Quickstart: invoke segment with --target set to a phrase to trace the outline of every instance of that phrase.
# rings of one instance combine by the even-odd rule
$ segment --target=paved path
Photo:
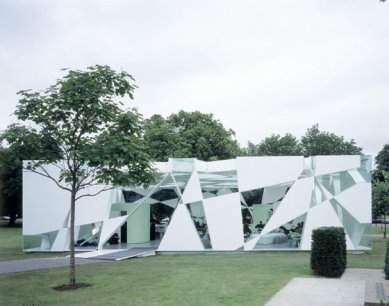
[[[381,299],[385,301],[386,296],[380,292],[379,288],[389,286],[389,281],[384,280],[383,270],[374,269],[347,269],[340,279],[320,278],[294,278],[265,304],[268,306],[358,306],[364,305],[365,301],[379,303]]]
[[[364,305],[364,297],[365,281],[355,281],[336,279],[301,278],[294,278],[269,301],[265,306],[345,306]]]
[[[0,261],[0,274],[4,274],[20,272],[43,269],[53,268],[67,266],[69,265],[69,257],[57,257],[55,258],[41,258],[21,260],[7,261]],[[100,262],[102,262],[98,260],[84,259],[78,259],[77,257],[76,262],[77,265],[82,264],[86,264]]]

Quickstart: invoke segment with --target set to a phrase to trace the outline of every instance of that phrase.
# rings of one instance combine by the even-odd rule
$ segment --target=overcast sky
[[[353,138],[366,154],[376,154],[389,140],[389,2],[382,3],[377,0],[301,0],[297,1],[283,0],[230,0],[160,0],[86,1],[0,0],[0,130],[17,120],[10,115],[14,111],[18,100],[17,91],[23,89],[44,90],[63,75],[59,69],[66,67],[80,69],[97,64],[108,65],[117,70],[124,70],[133,75],[139,88],[129,106],[137,107],[146,118],[156,113],[167,116],[180,110],[213,113],[226,127],[234,130],[241,145],[246,146],[248,141],[256,143],[274,133],[280,134],[291,133],[300,138],[312,124],[318,123],[321,130],[333,132],[348,139]]]

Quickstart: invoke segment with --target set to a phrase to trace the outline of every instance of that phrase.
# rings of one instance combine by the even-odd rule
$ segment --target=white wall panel
[[[195,163],[195,171],[206,172],[208,171],[208,162],[200,161],[202,160],[196,160]]]
[[[65,228],[61,229],[60,229],[53,244],[51,248],[51,251],[56,251],[58,252],[67,251],[69,250],[69,246],[70,236],[69,229]]]
[[[116,231],[119,227],[123,225],[128,217],[127,215],[123,216],[105,220],[103,223],[100,236],[98,249],[99,248],[100,250],[103,246]]]
[[[242,217],[241,212],[240,197],[238,193],[210,198],[203,201],[205,213],[213,250],[235,250],[243,246],[244,241],[243,232]]]
[[[76,202],[76,211],[75,226],[79,225],[92,223],[102,221],[109,214],[111,203],[110,204],[111,192],[109,191],[105,191],[96,196],[90,197],[84,197],[80,199]],[[82,191],[79,195],[86,194],[93,194],[105,187],[100,185],[101,186],[93,186]]]
[[[158,172],[162,173],[166,173],[168,170],[168,163],[166,162],[156,162],[152,164],[153,168]]]
[[[62,228],[64,222],[70,208],[70,193],[57,187],[50,179],[28,171],[23,171],[23,235],[32,235],[49,232],[56,231]],[[48,165],[46,168],[49,173],[58,178],[58,169],[54,166]]]
[[[283,183],[293,181],[297,179],[302,171],[304,166],[304,157],[300,156],[282,156],[278,157],[237,157],[237,169],[239,180],[238,179],[240,192]]]
[[[233,171],[237,169],[237,160],[235,159],[231,159],[227,160],[213,161],[207,162],[208,168],[208,172],[216,172]]]
[[[335,172],[340,172],[346,170],[360,167],[360,155],[349,155],[345,156],[345,155],[338,156],[334,155],[335,156],[318,156],[314,157],[316,166],[315,165],[314,174],[317,176]]]

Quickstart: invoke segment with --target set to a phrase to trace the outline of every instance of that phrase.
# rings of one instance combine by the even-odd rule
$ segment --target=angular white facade
[[[161,177],[157,184],[147,189],[136,187],[123,187],[92,197],[82,198],[76,205],[76,239],[80,248],[91,247],[105,248],[113,235],[117,233],[123,246],[129,248],[153,240],[159,251],[216,251],[290,249],[309,250],[311,246],[311,234],[314,229],[323,226],[341,226],[346,230],[347,250],[363,250],[371,248],[370,230],[371,218],[371,186],[370,182],[371,160],[370,156],[318,156],[306,158],[299,156],[281,157],[240,157],[230,160],[205,162],[194,159],[171,159],[166,163],[155,163]],[[24,249],[32,251],[68,251],[69,237],[69,212],[70,194],[56,187],[51,181],[26,170],[23,179],[24,220],[23,225]],[[55,166],[47,171],[55,172]]]

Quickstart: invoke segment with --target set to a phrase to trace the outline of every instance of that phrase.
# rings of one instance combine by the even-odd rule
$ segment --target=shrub
[[[386,252],[385,262],[385,266],[384,270],[387,281],[389,278],[389,242],[388,240]]]
[[[311,265],[311,269],[316,273],[314,274],[331,277],[337,277],[341,276],[345,269],[347,264],[346,242],[344,229],[340,227],[322,227],[312,231]]]

